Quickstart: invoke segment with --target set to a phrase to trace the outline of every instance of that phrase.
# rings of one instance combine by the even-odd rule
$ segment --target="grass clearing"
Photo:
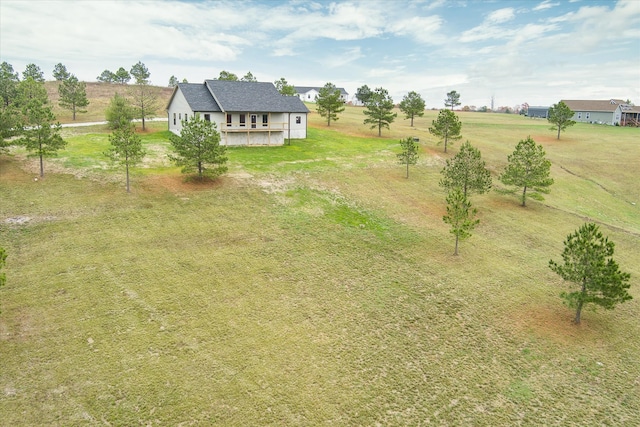
[[[480,149],[496,178],[518,141],[529,134],[546,148],[556,181],[545,201],[521,208],[517,199],[493,193],[471,198],[482,221],[470,239],[461,243],[459,257],[453,257],[453,239],[442,219],[446,206],[438,182],[444,160],[457,153],[457,145],[446,155],[425,130],[437,114],[430,111],[411,128],[400,119],[384,139],[362,126],[362,108],[350,107],[328,130],[313,113],[308,139],[285,147],[229,149],[229,174],[213,184],[186,183],[176,168],[162,164],[168,144],[163,131],[144,133],[144,145],[154,153],[135,172],[131,194],[125,194],[122,174],[101,165],[106,135],[94,130],[69,137],[69,149],[45,164],[45,180],[34,181],[29,164],[18,150],[0,159],[0,244],[8,250],[6,287],[1,290],[0,343],[4,366],[0,374],[0,412],[6,425],[164,424],[275,425],[635,425],[640,423],[639,256],[640,230],[635,165],[640,162],[636,130],[578,124],[555,141],[547,123],[509,115],[461,113],[463,136]],[[616,258],[623,270],[631,272],[633,300],[611,311],[585,311],[581,327],[570,324],[573,314],[558,296],[564,285],[546,266],[550,258],[559,259],[564,238],[587,219],[597,221],[616,245]],[[420,137],[421,155],[408,180],[395,157],[402,136]]]

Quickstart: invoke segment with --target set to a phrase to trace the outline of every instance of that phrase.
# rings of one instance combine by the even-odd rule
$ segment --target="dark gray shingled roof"
[[[299,98],[291,96],[283,96],[275,87],[272,83],[262,82],[226,81],[224,80],[205,80],[204,84],[208,89],[210,93],[222,110],[226,112],[293,112],[308,113],[309,111]]]
[[[178,86],[186,99],[193,112],[218,112],[222,111],[214,99],[204,83],[197,84],[193,83],[179,83]]]

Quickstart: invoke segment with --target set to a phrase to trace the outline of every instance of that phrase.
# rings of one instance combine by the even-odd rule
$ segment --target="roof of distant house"
[[[306,93],[312,90],[319,92],[322,87],[317,87],[297,86],[293,86],[297,94]],[[345,89],[341,87],[337,87],[336,89],[340,90],[341,95],[348,95],[348,93]]]
[[[624,100],[616,99],[611,99],[607,100],[562,100],[571,110],[576,111],[605,112],[614,112],[621,104],[623,107],[623,111],[640,111],[637,107],[627,104]]]

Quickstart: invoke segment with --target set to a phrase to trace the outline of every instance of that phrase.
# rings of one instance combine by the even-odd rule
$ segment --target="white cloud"
[[[551,8],[559,5],[559,3],[552,3],[551,0],[544,0],[544,1],[536,6],[531,10],[535,11],[539,11],[549,9]]]
[[[363,57],[360,47],[355,47],[346,49],[340,54],[330,54],[322,58],[322,64],[330,68],[334,68],[343,66],[347,64],[358,60]]]
[[[615,4],[615,8],[611,9],[606,6],[584,6],[577,10],[558,17],[552,18],[549,22],[558,23],[564,23],[565,29],[557,34],[540,40],[541,45],[545,48],[560,52],[578,54],[613,51],[625,45],[636,44],[640,34],[640,2],[633,0],[622,0]]]
[[[513,28],[498,25],[514,20],[515,14],[515,10],[512,8],[504,8],[493,11],[489,14],[480,25],[463,32],[458,41],[465,43],[493,39],[502,39],[507,38],[514,34]]]
[[[442,42],[443,36],[438,32],[442,28],[443,20],[440,16],[415,16],[404,19],[400,19],[390,24],[386,29],[390,33],[401,36],[409,36],[418,42],[436,44]]]
[[[486,18],[486,23],[497,24],[507,22],[512,20],[515,16],[515,12],[513,8],[509,7],[510,8],[505,8],[494,11]]]

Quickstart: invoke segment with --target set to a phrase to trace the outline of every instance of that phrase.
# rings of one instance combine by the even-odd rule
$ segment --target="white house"
[[[205,80],[202,84],[180,83],[176,86],[167,106],[168,122],[169,130],[177,134],[181,133],[183,121],[187,121],[198,114],[205,120],[215,122],[220,133],[222,145],[237,146],[246,145],[283,145],[286,139],[304,139],[307,135],[307,122],[309,110],[298,97],[281,95],[272,83],[216,80]]]
[[[321,87],[313,87],[299,86],[295,86],[294,89],[298,97],[301,101],[308,102],[315,102],[316,96],[318,96],[320,91]],[[335,88],[340,90],[341,98],[345,103],[348,102],[349,95],[344,88]]]
[[[640,108],[626,103],[625,101],[618,99],[612,99],[608,100],[562,100],[574,113],[572,120],[579,122],[597,123],[627,126],[627,125],[638,126],[639,122]]]

